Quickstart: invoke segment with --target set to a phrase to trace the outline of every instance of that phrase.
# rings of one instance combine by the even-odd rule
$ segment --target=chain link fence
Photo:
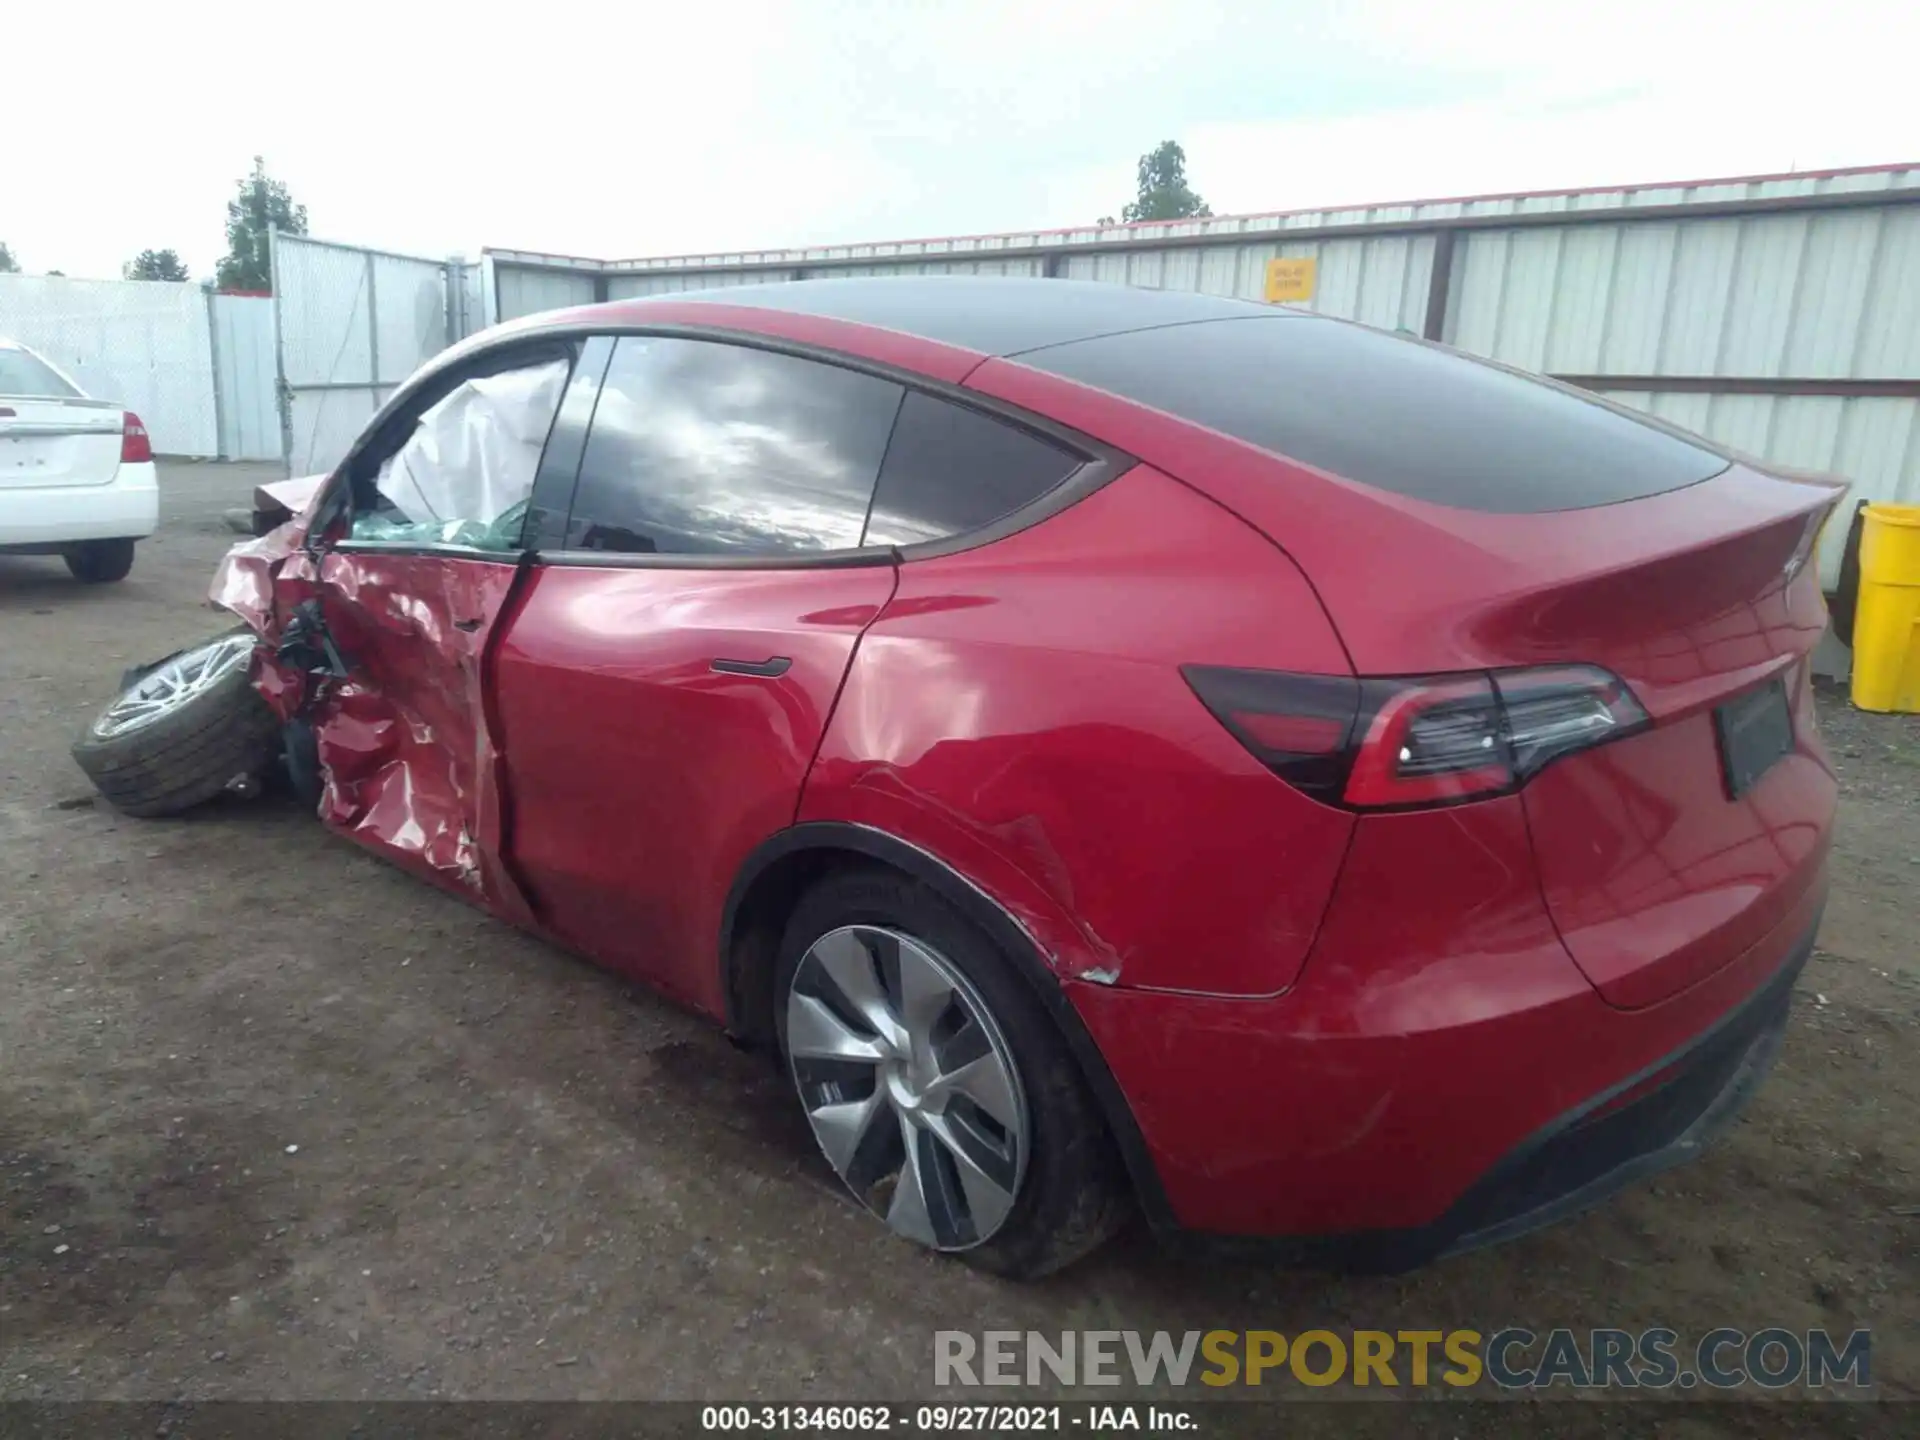
[[[463,262],[424,259],[277,233],[272,242],[284,451],[290,475],[324,472],[336,464],[395,388],[427,360],[480,323],[472,314],[475,278]]]
[[[143,417],[157,453],[209,457],[221,454],[208,293],[196,285],[183,283],[107,281],[0,275],[0,335],[30,347],[70,374],[88,395],[115,401]]]

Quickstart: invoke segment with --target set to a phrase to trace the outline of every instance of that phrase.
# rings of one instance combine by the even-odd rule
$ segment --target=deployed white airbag
[[[460,522],[487,527],[530,498],[538,462],[569,375],[569,362],[557,360],[538,366],[467,380],[422,415],[412,436],[381,469],[375,486],[398,513],[384,518],[408,525],[441,526]]]

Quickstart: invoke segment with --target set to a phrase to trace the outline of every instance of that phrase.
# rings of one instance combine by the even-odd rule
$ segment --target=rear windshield
[[[1199,323],[1111,335],[1020,354],[1017,362],[1105,390],[1363,484],[1452,507],[1510,513],[1580,509],[1640,498],[1697,483],[1727,468],[1727,458],[1609,404],[1457,355],[1444,349],[1353,324],[1297,314]]]
[[[79,396],[80,392],[34,355],[20,349],[0,348],[0,395],[71,398]]]

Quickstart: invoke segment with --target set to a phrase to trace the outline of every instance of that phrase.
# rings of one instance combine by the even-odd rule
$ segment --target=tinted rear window
[[[1321,318],[1275,316],[1183,326],[1096,338],[1023,354],[1019,363],[1098,387],[1363,484],[1426,501],[1482,511],[1516,513],[1586,508],[1640,498],[1697,483],[1727,468],[1726,458],[1606,404],[1447,351],[1368,328]]]
[[[79,396],[80,392],[34,355],[20,349],[0,348],[0,395],[70,398]]]

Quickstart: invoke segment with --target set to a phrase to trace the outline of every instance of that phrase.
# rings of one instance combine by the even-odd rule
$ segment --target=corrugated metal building
[[[1121,226],[606,262],[492,249],[482,264],[488,314],[499,319],[604,299],[818,276],[980,273],[1087,279],[1297,302],[1320,312],[1411,332],[1589,387],[1778,465],[1843,474],[1861,498],[1920,501],[1920,164],[1604,189],[1505,195]],[[1822,575],[1833,584],[1846,526],[1831,526],[1822,548]]]

